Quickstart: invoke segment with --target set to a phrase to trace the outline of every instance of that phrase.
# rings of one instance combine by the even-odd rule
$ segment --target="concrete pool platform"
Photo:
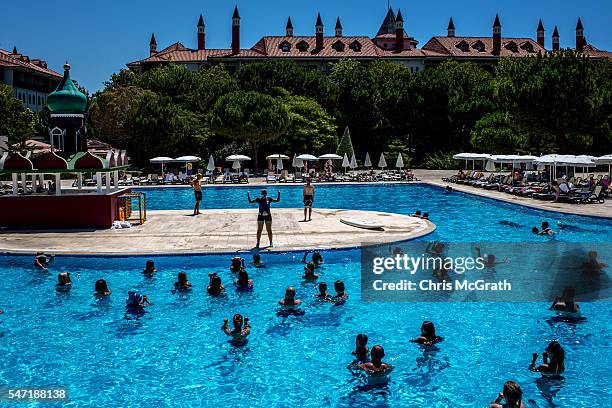
[[[149,211],[146,223],[128,229],[73,230],[8,230],[0,231],[0,252],[21,253],[33,253],[40,251],[56,254],[105,254],[126,255],[149,254],[212,253],[250,251],[255,246],[257,210],[243,209],[220,210],[204,210],[200,216],[192,216],[189,210],[171,210]],[[262,250],[284,251],[314,249],[334,249],[356,247],[364,243],[374,245],[412,239],[431,233],[436,226],[429,221],[398,214],[369,211],[326,209],[313,209],[312,221],[303,223],[303,209],[273,208],[274,248],[265,248],[268,242],[265,227],[262,236]],[[339,221],[344,217],[370,220],[384,225],[383,230],[370,230],[349,226]]]

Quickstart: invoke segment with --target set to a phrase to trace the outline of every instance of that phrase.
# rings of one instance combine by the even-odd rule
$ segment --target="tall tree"
[[[22,102],[13,96],[13,88],[0,83],[0,135],[8,136],[9,144],[23,143],[26,140],[34,133],[37,120],[36,115],[30,110],[25,108]]]
[[[342,156],[347,155],[350,160],[354,154],[353,144],[352,143],[350,131],[348,126],[346,126],[342,137],[336,151],[336,154]]]
[[[279,99],[253,91],[235,91],[220,97],[211,110],[209,119],[212,129],[219,135],[232,139],[241,139],[249,142],[252,148],[254,164],[258,169],[258,144],[273,141],[283,134],[289,124],[289,113],[287,108]]]

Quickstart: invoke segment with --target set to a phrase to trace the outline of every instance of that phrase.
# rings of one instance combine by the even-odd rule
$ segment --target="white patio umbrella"
[[[350,166],[350,162],[346,153],[345,152],[343,159],[342,165],[340,165],[344,168],[344,172],[346,172],[346,168]]]
[[[496,171],[496,169],[495,164],[493,160],[487,160],[487,162],[485,168],[486,171],[492,172]]]
[[[173,162],[180,163],[184,163],[187,172],[187,167],[188,163],[191,163],[196,162],[201,160],[201,158],[197,156],[185,155],[187,156],[181,156],[173,160]]]
[[[210,155],[209,160],[207,166],[207,171],[214,171],[215,167],[214,159],[212,155]]]
[[[318,157],[319,160],[342,160],[343,158],[343,157],[336,154],[325,154]]]
[[[364,163],[364,167],[368,168],[373,166],[369,155],[369,151],[368,153],[367,151]]]
[[[301,160],[303,162],[304,172],[307,173],[308,173],[308,161],[314,161],[319,159],[316,156],[308,154],[301,154],[296,157],[296,158]]]
[[[161,164],[161,168],[162,174],[164,171],[164,164],[174,162],[174,159],[173,159],[169,157],[165,157],[161,156],[163,157],[157,157],[150,159],[150,163],[159,164]]]
[[[251,158],[247,156],[243,155],[231,155],[227,157],[226,156],[226,161],[244,161],[251,160]]]
[[[277,159],[286,160],[290,158],[291,157],[281,154],[271,154],[273,155],[269,155],[265,158],[268,160]]]
[[[350,163],[350,167],[353,171],[354,170],[357,168],[357,163],[355,155],[353,153]]]
[[[402,154],[400,153],[399,152],[395,167],[402,169],[404,167],[404,163]]]
[[[295,153],[292,162],[292,166],[295,168],[300,168],[304,165],[302,160],[297,158],[296,154]]]
[[[387,164],[384,155],[384,153],[381,153],[378,164],[378,168],[379,167],[383,169],[387,167]]]

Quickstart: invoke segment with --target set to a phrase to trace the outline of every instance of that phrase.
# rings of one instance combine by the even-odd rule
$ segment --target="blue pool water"
[[[255,285],[253,293],[235,292],[226,255],[156,257],[157,275],[148,279],[141,272],[147,257],[108,258],[57,257],[48,273],[33,269],[31,257],[0,255],[0,308],[6,312],[0,316],[0,386],[69,386],[71,407],[263,406],[270,407],[484,407],[496,397],[506,379],[520,382],[527,407],[605,406],[612,396],[609,365],[612,357],[610,307],[608,302],[585,302],[580,305],[587,320],[577,324],[554,322],[545,302],[514,303],[360,303],[360,254],[358,250],[324,252],[326,263],[320,271],[322,281],[344,280],[350,297],[345,305],[335,306],[314,300],[315,284],[302,282],[301,254],[263,254],[266,269],[248,268]],[[317,206],[357,208],[407,213],[419,209],[430,212],[439,229],[425,239],[522,242],[534,240],[528,229],[544,220],[579,226],[582,230],[562,231],[558,239],[577,242],[610,242],[610,221],[540,212],[420,185],[317,188]],[[368,390],[348,369],[356,333],[368,333],[370,346],[383,344],[387,361],[396,366],[388,386]],[[545,380],[527,369],[532,352],[542,352],[548,341],[557,339],[566,349],[565,380]],[[246,347],[234,347],[220,329],[224,317],[239,313],[251,318],[252,333]],[[190,190],[147,190],[149,208],[190,208]],[[245,188],[205,190],[205,207],[244,206]],[[439,335],[445,338],[438,351],[426,351],[407,341],[417,335],[422,320],[434,320]],[[148,294],[153,304],[141,318],[124,317],[124,294],[132,288]],[[278,317],[277,302],[288,285],[294,285],[306,313],[302,316]],[[218,272],[227,288],[226,297],[212,298],[205,293],[210,272]],[[171,291],[177,272],[186,270],[194,287],[190,293],[176,294]],[[55,292],[56,273],[70,270],[74,287],[67,293]],[[97,300],[92,294],[96,279],[106,279],[113,293],[108,300]],[[300,191],[280,186],[283,196],[280,206],[298,206]],[[502,219],[518,222],[522,227],[508,227],[495,222]],[[34,406],[62,406],[58,404],[30,404]]]
[[[592,217],[569,215],[533,209],[459,192],[447,193],[444,189],[424,184],[384,184],[370,185],[316,185],[315,207],[370,210],[409,214],[417,210],[430,213],[430,218],[437,226],[437,231],[423,239],[432,240],[474,242],[478,241],[505,242],[541,241],[543,239],[530,233],[532,226],[540,226],[543,221],[548,221],[553,229],[560,230],[559,223],[566,226],[556,238],[561,241],[576,242],[610,242],[612,238],[612,220]],[[216,186],[204,189],[202,208],[252,208],[256,216],[256,207],[248,203],[246,196],[249,191],[252,197],[258,196],[261,187],[249,186],[242,187]],[[139,190],[146,193],[148,210],[179,209],[191,210],[194,204],[193,191],[189,188],[152,188]],[[281,202],[272,204],[272,207],[289,208],[302,206],[302,186],[268,185],[269,195],[276,197],[277,190],[281,192]],[[509,221],[520,225],[516,227],[500,224],[499,221]],[[578,207],[586,212],[588,207]]]

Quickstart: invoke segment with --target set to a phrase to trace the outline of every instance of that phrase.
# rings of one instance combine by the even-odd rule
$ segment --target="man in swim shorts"
[[[247,193],[247,197],[250,204],[257,203],[259,207],[257,222],[257,239],[256,248],[259,248],[261,236],[264,224],[265,223],[266,228],[269,240],[269,246],[272,247],[273,245],[272,220],[270,209],[270,202],[280,202],[280,190],[278,193],[276,199],[267,196],[267,190],[261,190],[261,196],[252,200],[249,193]]]
[[[201,181],[202,175],[198,173],[196,177],[193,181],[192,184],[196,201],[193,215],[199,215],[200,213],[200,203],[202,200],[202,196]]]
[[[310,178],[307,178],[304,186],[303,193],[304,215],[304,220],[302,221],[307,221],[307,212],[308,214],[308,221],[311,221],[312,209],[313,204],[314,200],[314,187],[311,183]]]

